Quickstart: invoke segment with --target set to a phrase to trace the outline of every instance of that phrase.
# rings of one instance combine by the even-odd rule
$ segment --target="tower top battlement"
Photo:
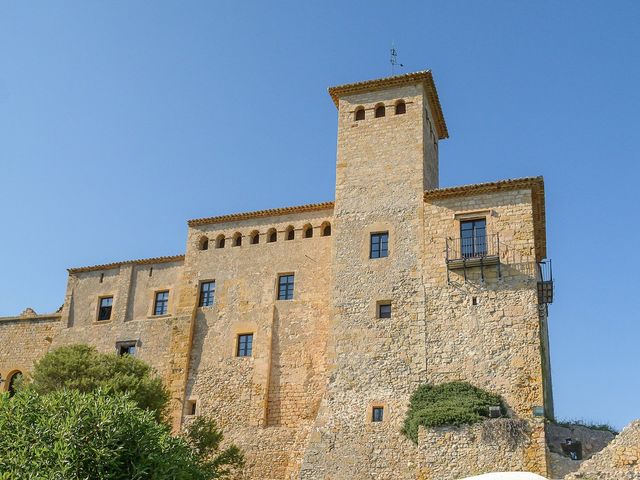
[[[430,108],[434,116],[436,126],[439,140],[445,139],[449,137],[448,131],[431,71],[425,70],[416,72],[341,85],[330,87],[328,91],[336,107],[338,107],[340,98],[345,96],[415,84],[422,84],[429,102]]]

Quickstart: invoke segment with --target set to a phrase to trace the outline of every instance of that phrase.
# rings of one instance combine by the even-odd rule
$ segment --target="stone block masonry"
[[[329,91],[339,111],[335,201],[188,221],[185,255],[70,269],[65,302],[59,314],[0,318],[0,372],[4,378],[17,371],[27,372],[51,347],[86,342],[103,351],[115,351],[116,342],[134,342],[137,355],[156,369],[172,392],[172,422],[176,431],[195,415],[212,415],[223,429],[227,440],[240,446],[246,455],[245,479],[439,479],[491,469],[524,468],[546,475],[544,424],[533,412],[553,412],[545,305],[538,304],[538,264],[546,255],[543,181],[539,177],[439,189],[439,142],[449,136],[430,71],[334,87]],[[422,431],[416,446],[400,432],[410,396],[419,384],[464,380],[503,396],[513,422],[524,427],[517,445],[498,432],[487,440],[478,427]],[[460,237],[462,223],[471,219],[484,222],[486,229],[472,241],[498,234],[502,249],[486,263],[482,249],[462,271],[447,262],[447,242]],[[290,297],[280,298],[279,276],[292,278]],[[100,301],[112,298],[110,318],[99,321]],[[158,315],[154,305],[159,292],[168,297],[167,309]],[[384,249],[372,256],[372,235],[384,239]],[[251,349],[239,351],[240,335],[251,340]],[[390,315],[380,315],[380,305],[390,305]]]

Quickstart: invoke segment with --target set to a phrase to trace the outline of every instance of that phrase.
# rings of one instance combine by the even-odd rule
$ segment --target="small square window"
[[[378,318],[391,318],[391,303],[380,303],[378,306]]]
[[[154,315],[163,315],[167,313],[168,309],[168,305],[169,291],[162,291],[156,293],[155,298],[154,311]]]
[[[253,334],[238,334],[237,353],[237,357],[248,357],[252,355]]]
[[[100,305],[99,303],[98,321],[110,320],[112,311],[113,297],[104,297],[99,299]]]
[[[388,256],[388,232],[380,232],[378,233],[372,233],[370,239],[370,258],[374,259]]]
[[[383,421],[384,409],[383,407],[373,407],[372,412],[372,422],[381,422]]]
[[[278,300],[292,300],[294,291],[294,274],[286,274],[284,275],[280,275],[278,281]]]
[[[136,341],[128,341],[124,342],[116,342],[116,351],[119,356],[127,355],[131,355],[131,356],[135,355],[136,351]]]
[[[207,282],[202,282],[200,286],[200,291],[199,306],[202,307],[210,306],[214,304],[215,288],[215,281],[209,281]]]

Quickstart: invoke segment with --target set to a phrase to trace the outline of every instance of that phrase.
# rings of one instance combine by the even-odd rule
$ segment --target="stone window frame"
[[[202,279],[198,281],[197,294],[197,300],[198,308],[213,308],[216,304],[215,300],[216,296],[217,286],[215,279]],[[207,283],[213,283],[213,300],[212,304],[208,305],[202,305],[202,285]]]
[[[98,294],[96,305],[93,323],[99,325],[112,323],[114,319],[114,315],[116,300],[116,295],[113,293],[104,293],[99,295]],[[112,298],[111,314],[109,319],[105,320],[98,320],[100,311],[100,306],[102,299],[106,298]]]
[[[388,422],[389,418],[390,410],[386,402],[372,402],[368,407],[366,413],[366,422],[373,424],[383,424]],[[374,409],[377,409],[380,408],[383,410],[383,416],[381,421],[374,421],[373,419]]]
[[[235,341],[234,356],[237,358],[254,358],[255,335],[255,331],[241,331],[235,334]],[[251,336],[251,349],[250,354],[246,355],[240,355],[240,338],[244,336]]]
[[[278,302],[290,302],[296,300],[296,290],[299,285],[298,280],[298,276],[296,271],[286,271],[284,272],[278,272],[276,276],[275,285],[275,300]],[[280,278],[284,276],[288,276],[291,275],[294,277],[293,283],[293,287],[292,298],[288,299],[281,299],[279,294],[280,290]]]
[[[387,106],[384,102],[380,102],[375,105],[373,109],[374,113],[374,118],[385,118],[386,116],[386,112]],[[379,115],[379,112],[383,113]]]
[[[387,262],[391,260],[395,241],[395,230],[392,224],[384,222],[374,222],[365,228],[363,233],[361,247],[361,260],[365,262],[369,262],[369,266],[385,268],[387,267]],[[387,256],[373,259],[370,258],[370,250],[371,234],[376,233],[381,233],[386,231],[388,234],[388,247]]]
[[[380,300],[376,302],[375,313],[375,318],[380,319],[392,319],[393,317],[393,302],[390,300]],[[388,317],[384,317],[380,315],[381,310],[380,310],[382,306],[386,306],[387,304],[390,308],[389,316]]]
[[[231,358],[248,360],[246,359],[255,359],[255,353],[258,339],[259,339],[257,323],[250,321],[241,321],[234,324],[231,328],[230,334],[227,338],[225,348],[227,355]],[[251,334],[253,335],[252,350],[252,355],[249,357],[237,357],[237,352],[239,335]]]
[[[190,397],[185,403],[185,407],[184,416],[187,417],[194,417],[198,415],[198,398],[196,397]]]
[[[136,356],[138,348],[140,344],[139,340],[124,340],[120,341],[116,341],[115,346],[117,356],[121,356],[125,354],[120,353],[120,348],[124,346],[125,347],[129,347],[134,346],[135,350],[133,354],[128,354],[131,356]]]
[[[150,308],[148,314],[148,318],[162,318],[166,317],[171,316],[171,309],[173,305],[173,291],[170,287],[166,286],[153,289],[151,295]],[[156,298],[158,293],[164,292],[168,292],[167,304],[167,308],[166,313],[157,315],[155,313]]]

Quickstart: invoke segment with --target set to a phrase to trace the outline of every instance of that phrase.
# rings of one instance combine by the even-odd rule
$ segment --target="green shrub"
[[[600,423],[578,419],[565,419],[556,421],[555,423],[560,426],[569,428],[575,426],[580,426],[588,428],[594,430],[598,430],[605,431],[616,435],[620,432],[608,423]]]
[[[34,480],[79,480],[90,479],[113,480],[202,480],[229,478],[228,474],[242,467],[242,456],[235,446],[221,452],[217,450],[222,437],[212,421],[199,419],[197,428],[182,437],[172,436],[168,425],[156,421],[151,411],[141,409],[125,395],[106,394],[102,392],[82,393],[76,390],[59,390],[47,395],[41,395],[32,389],[24,389],[11,398],[6,393],[0,397],[0,470],[6,479],[28,478]]]
[[[140,407],[151,411],[159,421],[165,415],[169,399],[169,395],[160,378],[150,366],[138,358],[128,355],[120,356],[113,354],[100,353],[92,346],[79,344],[57,348],[47,353],[40,361],[35,364],[30,383],[25,382],[25,387],[32,389],[41,394],[46,394],[62,389],[67,389],[85,392],[101,391],[115,394],[126,393]]]
[[[493,394],[465,382],[451,382],[438,385],[425,384],[419,387],[412,396],[402,432],[417,444],[418,438],[418,427],[421,425],[426,427],[451,426],[476,423],[488,417],[488,406],[500,406],[503,412],[505,411],[504,404],[500,396]]]

